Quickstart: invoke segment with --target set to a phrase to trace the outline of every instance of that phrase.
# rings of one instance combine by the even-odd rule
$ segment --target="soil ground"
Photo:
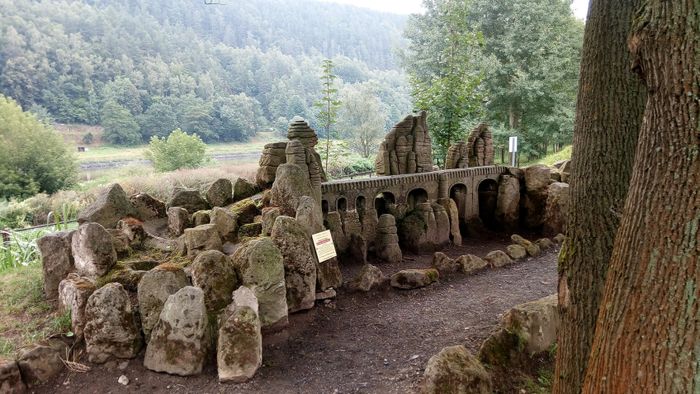
[[[556,291],[556,258],[558,249],[553,249],[536,258],[523,259],[508,267],[486,270],[471,276],[456,274],[426,288],[407,291],[386,289],[365,293],[346,293],[341,290],[335,300],[327,304],[321,303],[309,311],[291,315],[288,330],[265,337],[263,355],[263,365],[252,380],[245,384],[218,384],[214,362],[209,363],[203,374],[191,377],[181,377],[147,371],[142,364],[142,357],[120,364],[93,365],[89,373],[64,372],[57,378],[35,391],[39,393],[68,392],[93,393],[119,393],[123,392],[156,393],[399,393],[414,392],[418,389],[426,361],[446,346],[462,344],[475,353],[491,331],[497,327],[503,313],[515,305],[540,298]],[[464,245],[442,251],[452,257],[468,253],[484,256],[488,251],[506,247],[507,239],[491,238],[486,240],[467,240]],[[400,265],[377,264],[387,276],[400,269],[430,266],[431,255],[416,256],[408,255]],[[344,264],[343,273],[347,279],[359,270],[359,265]],[[118,385],[117,380],[123,373],[130,381],[128,386]]]

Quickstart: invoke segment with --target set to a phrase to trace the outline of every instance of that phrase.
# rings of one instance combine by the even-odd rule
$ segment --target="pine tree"
[[[335,81],[337,77],[333,72],[334,65],[331,59],[325,59],[322,64],[322,74],[321,78],[322,88],[322,98],[313,105],[318,109],[317,118],[320,124],[324,127],[326,139],[325,166],[326,171],[328,171],[328,166],[331,143],[331,128],[337,121],[337,113],[341,103],[337,98],[338,94],[338,90],[335,86]]]

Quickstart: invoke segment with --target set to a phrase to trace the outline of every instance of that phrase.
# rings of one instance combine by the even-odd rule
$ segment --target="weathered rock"
[[[298,223],[304,227],[309,235],[315,234],[324,230],[323,223],[323,214],[320,206],[311,196],[303,196],[299,199],[299,203],[296,209],[296,219]]]
[[[510,257],[515,260],[525,258],[528,254],[526,250],[523,246],[517,244],[507,245],[506,251],[509,257]]]
[[[316,301],[322,301],[335,298],[337,294],[335,290],[336,289],[330,288],[329,289],[316,293]]]
[[[222,207],[228,204],[232,200],[233,196],[233,186],[231,180],[224,178],[220,178],[213,182],[209,187],[206,192],[206,199],[209,204],[213,207]]]
[[[144,359],[144,366],[148,369],[158,372],[164,372],[184,376],[194,375],[200,373],[206,361],[211,345],[211,335],[203,291],[199,287],[186,286],[169,296],[164,305],[158,321],[151,333]]]
[[[329,212],[326,216],[326,222],[328,229],[331,233],[336,251],[339,254],[344,254],[347,250],[349,246],[350,241],[349,237],[347,237],[343,228],[343,224],[342,219],[338,211]]]
[[[488,263],[479,257],[471,254],[466,254],[468,255],[463,255],[456,259],[456,262],[460,265],[462,273],[469,275],[488,267]]]
[[[317,291],[322,291],[331,288],[337,288],[342,285],[343,281],[337,258],[333,258],[331,259],[317,264]]]
[[[348,285],[349,290],[368,292],[381,286],[386,282],[386,278],[379,268],[370,264],[365,264],[357,275]]]
[[[237,202],[230,208],[231,212],[237,217],[239,227],[248,224],[255,222],[255,217],[261,214],[261,213],[254,201],[251,199],[246,199]]]
[[[566,236],[563,234],[559,233],[553,238],[554,242],[558,243],[559,244],[563,243],[566,239]]]
[[[214,225],[222,240],[231,241],[235,240],[238,232],[238,219],[236,215],[228,209],[216,207],[210,211],[210,224]]]
[[[127,256],[132,253],[132,249],[129,243],[128,236],[121,231],[116,229],[105,229],[111,237],[111,243],[116,253],[118,258],[123,258]]]
[[[176,236],[183,234],[185,229],[191,227],[191,216],[188,211],[184,208],[180,207],[172,207],[167,210],[168,222],[168,228],[171,235]]]
[[[550,168],[545,165],[532,165],[524,169],[524,173],[526,190],[528,193],[533,192],[540,192],[545,190],[549,186],[551,178],[550,173],[551,172]]]
[[[211,219],[210,218],[210,211],[208,210],[201,210],[203,211],[198,211],[193,214],[192,215],[192,222],[195,227],[202,225],[209,224]]]
[[[117,223],[116,229],[124,234],[129,247],[133,249],[142,249],[144,240],[148,237],[143,226],[143,222],[134,218],[124,218]]]
[[[569,207],[569,186],[567,183],[557,182],[553,182],[548,188],[544,222],[544,232],[550,234],[565,232],[567,228],[567,218]]]
[[[435,282],[439,279],[439,274],[437,270],[433,269],[406,269],[408,270],[403,270],[396,273],[391,276],[391,286],[400,289],[413,289],[427,286]]]
[[[476,358],[463,345],[458,345],[444,348],[437,354],[430,358],[426,366],[424,373],[422,393],[429,394],[458,393],[490,394],[493,390],[490,375]]]
[[[466,141],[459,141],[448,148],[445,164],[445,169],[450,169],[465,168],[469,167],[468,154],[468,149]]]
[[[279,207],[283,215],[294,217],[302,196],[313,196],[314,192],[310,180],[308,172],[298,165],[289,163],[278,166],[277,171],[276,178],[271,190],[271,204]]]
[[[489,337],[483,344],[480,350],[479,357],[483,362],[496,366],[513,367],[530,364],[531,357],[550,351],[556,342],[559,323],[559,316],[557,304],[557,295],[555,294],[541,299],[516,306],[504,315],[501,325],[498,330]]]
[[[504,252],[500,250],[497,250],[489,252],[484,259],[491,267],[496,268],[502,267],[513,263],[513,260]]]
[[[219,317],[219,331],[217,347],[217,365],[219,381],[223,383],[228,382],[240,383],[251,379],[262,364],[262,343],[261,324],[258,311],[258,303],[253,291],[243,285],[233,293],[233,301]]]
[[[188,257],[193,258],[197,256],[201,252],[207,250],[215,250],[222,251],[222,243],[216,226],[212,224],[207,224],[200,226],[186,229],[184,234]]]
[[[262,223],[249,223],[241,226],[238,232],[238,237],[241,239],[245,238],[258,237],[262,234]]]
[[[431,142],[427,126],[427,114],[424,110],[416,116],[410,114],[394,126],[381,144],[375,162],[376,174],[383,175],[395,175],[419,172],[432,172],[432,159]]]
[[[368,243],[361,234],[351,233],[350,236],[350,240],[347,251],[348,256],[353,259],[354,263],[360,263],[364,264],[367,263]]]
[[[119,283],[110,283],[98,289],[89,297],[85,311],[86,321],[84,332],[85,343],[89,361],[96,363],[102,363],[111,358],[132,358],[137,356],[142,344],[141,334],[134,316],[128,294]]]
[[[274,142],[265,145],[259,161],[259,166],[255,179],[257,186],[263,189],[269,188],[275,180],[276,170],[279,165],[286,163],[286,148],[287,142]]]
[[[512,241],[526,249],[528,255],[534,257],[538,256],[541,252],[539,247],[535,244],[530,241],[525,239],[517,234],[513,234],[511,237]]]
[[[521,200],[521,217],[525,219],[522,220],[527,227],[534,230],[541,230],[545,220],[547,196],[547,188],[543,191],[537,192],[527,192]]]
[[[381,260],[390,263],[396,263],[402,261],[402,252],[399,243],[398,231],[396,225],[394,216],[389,214],[384,214],[379,217],[377,228],[377,238],[375,239],[376,251],[377,257]]]
[[[431,205],[435,219],[436,225],[436,231],[435,229],[436,238],[434,242],[436,248],[442,246],[446,245],[450,243],[450,219],[448,214],[445,208],[441,205],[436,203],[432,203]]]
[[[502,175],[499,181],[498,192],[495,215],[498,222],[507,230],[514,230],[518,225],[519,221],[520,199],[520,183],[517,177],[510,175]]]
[[[262,209],[262,227],[261,236],[270,236],[273,227],[275,222],[276,218],[281,215],[280,209],[277,207],[267,207]]]
[[[18,365],[14,360],[5,360],[0,357],[0,393],[7,394],[26,394],[27,388],[22,378]]]
[[[120,185],[115,183],[107,187],[100,192],[94,202],[82,210],[78,217],[78,222],[81,224],[89,222],[93,222],[98,223],[106,228],[114,228],[118,221],[124,217],[129,216],[134,216],[136,213],[126,194]]]
[[[166,208],[165,203],[153,197],[146,193],[139,193],[129,197],[129,201],[133,207],[135,212],[135,216],[141,220],[146,221],[166,217]]]
[[[554,243],[548,238],[540,238],[534,242],[540,249],[541,250],[545,250],[550,248],[554,246]]]
[[[183,269],[175,265],[171,264],[165,263],[147,272],[138,283],[137,292],[137,296],[142,327],[146,340],[150,340],[151,331],[158,321],[161,312],[166,301],[170,295],[174,294],[182,288],[189,285],[189,281]]]
[[[58,290],[59,284],[68,274],[74,270],[74,262],[71,247],[71,243],[74,232],[58,232],[43,236],[37,240],[37,246],[41,255],[44,287],[44,293],[47,299],[55,299],[58,295]]]
[[[316,269],[316,261],[309,236],[304,227],[293,218],[286,216],[278,216],[271,233],[271,238],[283,256],[286,290],[287,305],[290,313],[311,308],[314,306],[317,276]]]
[[[238,277],[242,285],[253,289],[258,300],[262,327],[270,330],[285,327],[288,323],[285,278],[283,257],[276,245],[269,237],[250,239],[241,245],[232,256],[235,269]]]
[[[89,296],[96,290],[95,284],[91,281],[76,274],[70,274],[67,278],[61,281],[58,288],[58,301],[59,312],[64,313],[70,310],[72,331],[76,337],[82,337],[86,319],[85,310]]]
[[[21,350],[17,362],[24,381],[30,388],[46,382],[60,373],[63,369],[64,365],[60,358],[67,359],[67,354],[68,346],[63,342],[59,340],[49,340],[49,341]]]
[[[119,262],[110,272],[96,280],[96,285],[98,288],[107,283],[117,283],[123,286],[128,291],[136,291],[138,284],[147,271],[145,270],[134,269]]]
[[[486,166],[494,165],[494,159],[493,136],[486,123],[480,123],[472,130],[467,141],[467,150],[469,161],[469,167]]]
[[[104,275],[113,267],[117,260],[117,254],[113,245],[111,235],[106,231],[104,227],[97,223],[85,223],[78,228],[74,234],[71,241],[72,251],[76,270],[79,275],[94,278]]]
[[[462,238],[460,228],[460,224],[459,213],[458,208],[456,202],[452,199],[445,199],[440,201],[447,212],[449,219],[449,236],[451,241],[453,245],[460,246],[462,245]]]
[[[254,184],[248,180],[244,178],[238,178],[235,183],[233,189],[233,195],[234,201],[237,201],[248,198],[254,195],[258,192],[258,188]]]
[[[180,190],[174,193],[167,205],[168,208],[173,207],[180,207],[186,209],[191,214],[198,211],[209,209],[209,205],[205,199],[201,195],[199,191],[195,189],[187,189],[183,190]]]
[[[455,260],[450,258],[442,252],[435,252],[433,256],[432,263],[432,267],[438,270],[442,274],[448,274],[456,272],[461,269],[461,264]]]
[[[209,313],[213,313],[218,312],[226,307],[231,301],[231,293],[238,287],[239,283],[231,258],[219,251],[213,250],[209,250],[201,253],[197,256],[191,266],[191,270],[192,284],[202,289],[204,293],[205,300],[205,304]]]

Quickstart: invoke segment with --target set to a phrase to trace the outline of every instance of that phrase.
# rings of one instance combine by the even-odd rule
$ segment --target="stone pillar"
[[[448,177],[446,173],[441,173],[439,176],[439,180],[438,199],[445,199],[449,198],[449,196]]]

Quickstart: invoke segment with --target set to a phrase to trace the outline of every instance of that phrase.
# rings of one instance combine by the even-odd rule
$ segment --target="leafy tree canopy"
[[[189,135],[181,130],[176,128],[167,138],[152,137],[150,141],[148,150],[146,152],[146,157],[152,161],[156,171],[161,172],[172,171],[183,168],[196,168],[202,166],[206,161],[206,144],[195,134]]]

